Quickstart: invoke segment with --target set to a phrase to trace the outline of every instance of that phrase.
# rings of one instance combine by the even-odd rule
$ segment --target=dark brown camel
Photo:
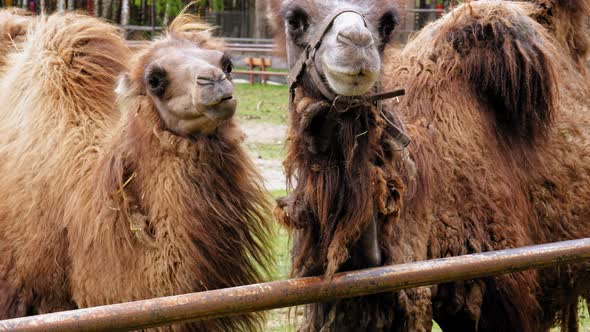
[[[587,53],[587,35],[579,32],[590,10],[588,1],[541,1],[537,3],[484,1],[463,5],[425,28],[401,50],[387,44],[396,22],[395,8],[387,1],[354,1],[274,0],[271,9],[280,42],[286,49],[290,64],[293,68],[308,43],[325,27],[329,28],[312,61],[331,94],[354,97],[371,94],[380,69],[382,90],[406,89],[406,97],[384,103],[383,111],[368,102],[349,108],[328,99],[308,67],[294,92],[290,115],[287,172],[294,181],[290,196],[280,200],[276,215],[294,234],[293,274],[301,276],[323,274],[327,277],[338,271],[480,252],[590,236],[590,88],[582,66]],[[559,323],[564,331],[577,330],[577,308],[579,296],[589,297],[590,264],[578,264],[455,283],[308,306],[302,331],[429,331],[433,317],[445,331],[545,331]],[[405,149],[394,127],[403,127],[395,120],[400,119],[413,142]]]

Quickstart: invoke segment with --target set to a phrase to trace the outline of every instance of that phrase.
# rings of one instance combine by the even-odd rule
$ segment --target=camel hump
[[[574,60],[580,64],[580,68],[584,70],[586,63],[586,59],[590,51],[590,26],[588,18],[590,15],[590,1],[586,0],[530,0],[540,7],[541,11],[533,16],[537,21],[547,27],[555,36],[563,46],[567,48]]]
[[[6,64],[7,58],[9,54],[19,51],[23,42],[25,41],[27,32],[32,19],[31,14],[24,10],[16,8],[0,9],[0,71],[3,71],[3,68]]]
[[[451,23],[443,28],[445,41],[454,49],[461,75],[466,79],[473,90],[495,115],[499,133],[509,139],[531,143],[540,138],[545,137],[551,124],[557,103],[558,89],[556,71],[560,60],[552,38],[545,28],[528,15],[534,10],[535,5],[524,3],[486,2],[468,4],[457,10]]]
[[[52,15],[41,19],[27,39],[22,54],[23,71],[29,71],[41,85],[43,91],[47,91],[52,102],[66,103],[76,105],[70,109],[95,109],[106,102],[112,104],[115,98],[114,90],[119,73],[126,69],[126,64],[129,57],[129,51],[116,27],[95,18],[78,14],[69,13]]]

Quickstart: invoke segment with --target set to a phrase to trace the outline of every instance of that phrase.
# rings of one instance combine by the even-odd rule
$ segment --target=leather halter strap
[[[392,113],[395,123],[393,123],[383,114],[382,101],[404,95],[406,91],[402,89],[385,92],[381,92],[379,82],[377,85],[377,92],[371,95],[356,97],[348,97],[335,94],[326,84],[315,64],[315,55],[328,31],[332,28],[334,21],[341,15],[348,12],[358,14],[363,20],[365,27],[367,27],[367,23],[363,15],[357,11],[350,9],[343,9],[332,14],[323,26],[313,37],[300,56],[290,71],[288,82],[290,97],[290,103],[294,103],[295,93],[295,89],[299,86],[304,74],[307,72],[311,80],[322,95],[332,103],[332,108],[340,112],[345,112],[352,108],[357,107],[363,104],[373,104],[377,107],[379,112],[392,128],[398,142],[405,148],[410,144],[411,140],[409,136],[403,131],[403,126],[395,114]]]
[[[313,82],[324,97],[331,101],[332,101],[337,97],[323,81],[315,65],[315,57],[317,49],[319,49],[324,38],[333,25],[334,21],[341,15],[348,12],[355,13],[362,17],[366,27],[367,24],[362,14],[352,9],[345,9],[336,12],[330,16],[326,23],[322,27],[313,37],[300,56],[290,72],[289,79],[289,90],[293,96],[294,90],[298,85],[307,69]]]

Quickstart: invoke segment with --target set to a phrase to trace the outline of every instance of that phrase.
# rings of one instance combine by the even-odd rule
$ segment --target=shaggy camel
[[[43,17],[30,32],[22,51],[9,56],[9,70],[0,83],[0,184],[0,319],[249,284],[259,282],[269,258],[267,247],[269,201],[260,177],[240,145],[243,135],[232,118],[236,108],[230,74],[232,65],[219,40],[211,37],[209,27],[186,15],[179,16],[171,25],[167,34],[138,53],[128,66],[129,53],[115,28],[94,18],[71,14]],[[253,314],[241,317],[213,320],[161,329],[212,331],[259,330],[263,316]]]
[[[278,31],[278,43],[285,47],[293,74],[302,73],[293,84],[286,169],[288,176],[296,181],[287,197],[279,200],[275,215],[294,234],[293,274],[300,276],[323,274],[329,277],[337,271],[467,254],[590,236],[590,88],[582,66],[588,49],[587,35],[577,30],[590,12],[589,2],[541,0],[537,3],[484,1],[461,6],[420,31],[401,51],[387,44],[396,22],[396,12],[389,1],[352,1],[276,0],[271,3],[271,16]],[[577,331],[577,308],[579,296],[590,297],[590,264],[578,264],[397,292],[307,306],[302,331],[430,331],[433,317],[445,331],[545,331],[559,323],[564,331]],[[404,88],[407,96],[380,105],[348,97],[372,95],[380,71],[382,92]],[[407,148],[403,134],[404,130],[413,139]],[[305,48],[319,39],[321,43],[313,50]]]

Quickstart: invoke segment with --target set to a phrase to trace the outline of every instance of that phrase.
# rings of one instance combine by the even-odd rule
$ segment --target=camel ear
[[[118,76],[115,91],[118,103],[124,105],[130,103],[132,98],[139,95],[145,95],[145,91],[142,91],[142,86],[138,82],[134,80],[130,77],[129,73],[123,73]],[[125,111],[129,109],[128,107],[118,107],[126,115]]]
[[[286,58],[287,51],[286,50],[286,38],[284,25],[283,18],[281,15],[281,0],[269,0],[267,4],[266,13],[267,19],[274,34],[275,48],[278,54],[279,55]]]
[[[128,74],[126,73],[122,73],[124,74],[120,74],[117,80],[117,86],[116,84],[115,92],[119,98],[126,96],[129,92],[131,84],[131,81]]]
[[[532,142],[545,135],[551,122],[557,96],[556,61],[558,57],[554,51],[551,40],[544,28],[524,13],[497,5],[477,6],[472,7],[467,5],[459,13],[457,20],[448,28],[446,39],[456,51],[462,76],[466,78],[473,90],[495,115],[498,129],[506,136],[521,141]]]

